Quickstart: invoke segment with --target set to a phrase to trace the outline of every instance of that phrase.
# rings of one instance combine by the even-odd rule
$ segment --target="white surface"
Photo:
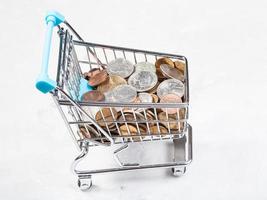
[[[210,0],[194,1],[101,1],[97,0],[85,1],[43,1],[37,0],[21,1],[1,1],[0,6],[1,26],[0,39],[1,65],[0,69],[1,99],[0,178],[0,198],[5,200],[16,199],[120,199],[228,199],[266,199],[267,165],[266,153],[267,137],[266,119],[267,115],[266,107],[267,73],[266,1],[214,1]],[[90,41],[144,49],[183,54],[189,59],[191,94],[190,121],[194,129],[194,160],[186,175],[179,179],[171,177],[163,170],[123,173],[95,176],[93,189],[87,193],[80,192],[76,186],[76,178],[69,172],[69,166],[76,153],[74,146],[51,98],[39,93],[33,86],[40,68],[45,29],[43,18],[45,11],[52,8],[61,11],[82,36]],[[51,68],[55,68],[56,57],[52,56]],[[99,158],[106,160],[105,154],[99,154]],[[97,159],[91,158],[89,163]],[[57,49],[55,45],[54,56]]]

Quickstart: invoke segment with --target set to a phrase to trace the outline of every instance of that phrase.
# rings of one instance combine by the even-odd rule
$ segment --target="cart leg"
[[[72,164],[72,170],[74,174],[78,176],[78,187],[83,191],[89,190],[92,185],[92,176],[89,174],[80,174],[78,170],[76,170],[76,167],[81,160],[83,160],[86,156],[88,154],[89,144],[87,141],[82,141],[80,147],[81,145],[81,150],[80,154],[76,157]]]
[[[173,139],[174,147],[174,162],[178,163],[185,162],[191,162],[192,158],[192,128],[189,124],[187,130],[187,133],[182,136],[184,137]],[[186,171],[186,166],[178,166],[171,169],[174,176],[179,176],[183,175]]]
[[[82,191],[86,191],[89,190],[92,185],[92,182],[91,175],[86,175],[88,176],[78,176],[78,186]]]

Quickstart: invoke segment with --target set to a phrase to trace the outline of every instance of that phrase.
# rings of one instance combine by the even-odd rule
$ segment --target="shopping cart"
[[[78,186],[83,190],[89,189],[92,184],[91,178],[93,174],[122,171],[129,171],[142,169],[163,168],[170,168],[174,176],[179,176],[185,173],[187,165],[192,161],[192,129],[188,122],[189,88],[189,84],[187,59],[183,56],[171,54],[140,50],[85,42],[61,14],[54,12],[49,12],[46,17],[47,29],[45,46],[44,50],[41,74],[37,80],[36,85],[37,89],[44,93],[50,93],[52,96],[73,140],[79,151],[79,155],[75,159],[72,165],[72,170],[78,177]],[[93,68],[106,68],[107,62],[120,57],[124,58],[135,63],[142,61],[146,61],[154,63],[157,59],[163,57],[180,60],[185,63],[185,91],[183,103],[125,103],[85,102],[81,101],[81,94],[90,89],[83,77],[83,72]],[[119,156],[120,152],[127,149],[129,143],[141,143],[157,141],[169,141],[173,141],[174,153],[173,160],[165,163],[148,164],[132,163],[126,163],[122,161]],[[118,167],[92,170],[78,170],[76,165],[87,155],[89,148],[96,146],[118,146],[114,152],[114,159],[118,163]],[[55,81],[49,78],[48,73],[48,65],[52,35],[54,26],[58,28],[58,33],[60,42],[57,72]],[[177,109],[176,118],[170,118],[167,113],[164,119],[158,117],[158,109]],[[102,126],[96,121],[93,114],[95,110],[100,110],[102,120]],[[104,108],[110,110],[111,115],[107,118],[99,108]],[[131,112],[134,118],[129,121],[124,111],[126,109]],[[121,130],[118,126],[125,123],[126,130],[126,134],[121,134]],[[136,130],[133,134],[128,126],[135,123]],[[163,134],[160,125],[164,124],[167,130]],[[139,119],[138,112],[142,112],[144,117]],[[120,115],[120,119],[116,118],[114,110]],[[94,137],[85,137],[84,134],[94,135]],[[152,114],[156,117],[153,119],[149,118]],[[155,127],[152,131],[151,124]],[[146,131],[142,131],[144,126]]]

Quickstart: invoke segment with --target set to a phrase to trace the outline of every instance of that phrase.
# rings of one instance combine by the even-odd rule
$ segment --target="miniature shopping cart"
[[[192,129],[188,122],[189,88],[188,67],[187,60],[184,56],[112,46],[85,42],[61,14],[54,12],[49,12],[46,17],[47,29],[45,46],[44,50],[41,74],[37,80],[36,85],[37,89],[44,93],[50,93],[52,96],[72,138],[79,151],[79,155],[75,159],[72,165],[72,170],[78,177],[78,186],[83,190],[89,189],[92,184],[91,178],[93,174],[112,172],[159,168],[170,168],[174,176],[179,176],[185,173],[187,165],[192,161]],[[153,63],[158,59],[163,57],[180,60],[185,63],[185,77],[184,79],[185,91],[183,103],[129,103],[85,102],[81,101],[81,96],[85,91],[90,89],[83,75],[84,72],[94,68],[104,69],[109,61],[113,60],[120,57],[127,59],[134,63],[145,61]],[[121,151],[126,150],[129,144],[141,143],[144,144],[155,141],[173,141],[174,153],[173,159],[168,162],[162,163],[142,164],[137,161],[134,163],[123,162],[119,156]],[[117,167],[92,170],[78,170],[77,166],[82,159],[87,155],[89,148],[94,146],[115,147],[114,158],[118,165]],[[59,51],[56,82],[49,78],[48,73],[48,65],[53,27],[58,27],[59,43]],[[93,110],[103,108],[118,111],[122,117],[119,120],[114,118],[114,112],[108,119],[102,114],[104,126],[100,126],[92,115]],[[173,119],[169,119],[167,114],[165,120],[159,119],[157,113],[159,109],[177,109],[177,118]],[[128,134],[121,134],[118,125],[123,124],[135,123],[138,131],[134,134],[127,128]],[[127,121],[127,117],[123,111],[126,108],[132,111],[134,118],[132,121]],[[148,127],[145,134],[139,130],[139,124]],[[144,113],[144,118],[141,119],[136,116],[136,110],[140,111]],[[161,133],[160,124],[165,124],[167,132]],[[148,108],[151,115],[155,114],[155,119],[150,118],[145,114]],[[85,137],[80,130],[95,136],[90,138]],[[152,132],[149,127],[152,124],[158,128]],[[174,124],[178,125],[175,131],[170,128]],[[112,128],[107,124],[114,123]],[[183,109],[183,117],[179,113]]]

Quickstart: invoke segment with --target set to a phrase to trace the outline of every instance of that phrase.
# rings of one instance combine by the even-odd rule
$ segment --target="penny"
[[[172,78],[182,81],[184,81],[184,77],[183,73],[176,68],[174,68],[167,64],[163,64],[159,66],[161,67],[160,68],[161,70],[163,75],[168,78]]]
[[[180,128],[181,129],[184,123],[182,122],[180,122],[178,121],[182,119],[178,118],[181,116],[176,114],[171,114],[167,115],[166,112],[162,112],[158,114],[158,117],[162,124],[167,128],[173,129],[176,130]]]
[[[157,94],[159,98],[161,98],[167,94],[175,94],[181,97],[184,95],[184,89],[185,91],[184,85],[180,80],[174,79],[168,79],[162,82],[161,82],[157,89]]]
[[[148,71],[138,71],[131,75],[128,80],[128,84],[135,88],[138,92],[147,91],[151,89],[157,84],[158,80],[157,75],[155,73]]]
[[[124,111],[122,115],[119,117],[119,121],[124,121],[129,122],[139,120],[145,120],[144,116],[138,112],[135,112],[131,110],[127,110],[129,111]],[[132,122],[134,123],[136,122]]]
[[[104,94],[99,91],[95,90],[91,90],[93,91],[85,92],[87,93],[83,94],[82,99],[82,101],[89,102],[97,102],[104,101],[105,99],[105,98]]]
[[[88,78],[90,78],[95,75],[101,72],[102,71],[98,68],[93,68],[88,72],[87,73]]]
[[[167,94],[165,95],[161,98],[160,103],[182,103],[182,101],[181,97],[178,96],[174,94]],[[178,110],[179,112],[179,108],[162,108],[162,111],[167,112],[167,114],[173,114],[177,113]]]
[[[116,87],[111,91],[106,93],[105,92],[106,101],[109,102],[116,102],[129,103],[134,101],[137,95],[137,93],[136,89],[129,85],[120,85]]]
[[[151,95],[153,99],[153,103],[157,103],[159,99],[160,98],[156,95],[155,94],[151,94]]]
[[[174,66],[184,74],[185,68],[185,63],[179,60],[178,60],[174,62]]]
[[[97,90],[103,93],[105,93],[112,90],[117,86],[120,85],[127,84],[126,80],[123,78],[119,76],[115,75],[110,75],[107,79],[106,81],[99,85],[98,84]]]
[[[130,76],[133,72],[134,71],[134,67],[132,63],[129,61],[123,58],[118,58],[112,61],[107,64],[107,71],[109,75],[117,75],[123,77],[121,78],[126,78]]]
[[[134,65],[135,67],[135,71],[149,71],[155,73],[156,73],[156,68],[154,64],[147,62],[140,62]]]
[[[163,126],[159,125],[160,126],[155,125],[151,127],[150,126],[150,130],[151,134],[155,135],[168,134],[168,130]]]
[[[148,126],[153,126],[155,124],[154,120],[156,119],[154,113],[153,112],[149,110],[144,110],[146,111],[142,111],[141,114],[143,114]]]
[[[172,60],[168,58],[162,57],[164,58],[161,58],[157,59],[155,63],[156,69],[156,73],[158,77],[159,80],[161,80],[165,78],[165,77],[162,73],[160,69],[160,65],[163,64],[167,64],[173,67],[174,67],[174,64]]]
[[[111,108],[103,108],[100,112],[99,110],[96,114],[95,119],[98,124],[103,127],[107,125],[108,126],[112,125],[117,118],[118,116],[117,111],[113,108],[109,109]],[[114,115],[114,119],[113,117]],[[101,112],[102,111],[102,114]]]
[[[168,58],[159,58],[161,59],[157,59],[155,63],[156,68],[158,68],[159,70],[160,66],[160,65],[165,64],[167,64],[171,66],[172,67],[174,67],[174,64],[172,60]]]
[[[146,129],[140,125],[139,124],[138,128],[136,126],[129,124],[125,125],[120,126],[120,132],[122,136],[132,136],[145,135],[146,133]],[[141,141],[140,138],[141,137],[132,137],[133,141]],[[139,127],[140,133],[140,135],[138,129]],[[142,138],[144,138],[143,136]]]
[[[107,74],[106,70],[103,70],[93,76],[89,79],[88,84],[91,86],[95,86],[99,85],[107,80],[108,75]]]
[[[81,126],[80,129],[81,134],[82,132],[83,137],[87,138],[88,139],[98,137],[98,132],[91,126],[87,125],[85,126]]]

